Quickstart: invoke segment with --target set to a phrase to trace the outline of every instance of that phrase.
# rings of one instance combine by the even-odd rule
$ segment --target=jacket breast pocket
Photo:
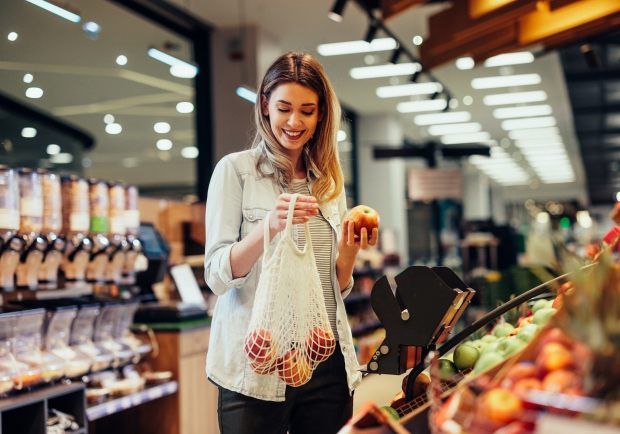
[[[242,230],[241,229],[242,238],[245,238],[254,228],[260,224],[262,224],[269,210],[261,208],[247,208],[242,211],[243,215]]]

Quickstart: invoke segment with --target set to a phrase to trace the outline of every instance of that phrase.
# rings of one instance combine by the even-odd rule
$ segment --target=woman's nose
[[[288,124],[292,127],[297,127],[302,125],[300,117],[296,114],[291,114],[291,115],[288,120]]]

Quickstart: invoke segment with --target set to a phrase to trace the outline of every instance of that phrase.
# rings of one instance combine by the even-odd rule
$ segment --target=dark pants
[[[287,430],[291,434],[335,434],[352,417],[353,399],[349,394],[343,357],[338,346],[333,355],[317,367],[308,383],[296,388],[286,386],[285,402],[266,401],[250,397],[219,387],[218,411],[220,432],[224,434],[285,434]]]

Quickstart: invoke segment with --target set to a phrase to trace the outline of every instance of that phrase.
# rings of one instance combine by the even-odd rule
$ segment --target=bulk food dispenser
[[[60,236],[62,225],[62,206],[61,183],[58,175],[41,169],[40,174],[42,179],[43,195],[43,221],[41,235],[46,239],[47,245],[39,272],[38,280],[40,289],[58,289],[58,270],[63,257],[66,244],[65,239]]]
[[[135,285],[136,281],[136,273],[135,269],[136,259],[143,249],[142,242],[138,239],[140,224],[140,216],[138,206],[138,188],[132,184],[125,187],[125,210],[124,214],[125,218],[126,239],[128,244],[128,249],[125,256],[122,273],[122,283],[125,285]]]
[[[15,272],[19,262],[20,256],[24,246],[24,242],[22,238],[18,236],[20,222],[19,205],[19,183],[17,173],[12,169],[4,165],[0,165],[0,288],[4,291],[12,291],[15,287]]]
[[[108,184],[109,194],[109,231],[108,236],[110,243],[108,250],[108,262],[105,273],[106,283],[109,285],[119,285],[122,279],[122,275],[127,253],[130,248],[126,235],[125,212],[126,201],[125,194],[125,186],[121,183],[117,182]]]
[[[103,181],[91,178],[88,182],[89,186],[90,223],[89,234],[93,247],[91,252],[87,269],[87,281],[92,284],[99,286],[105,284],[105,273],[108,262],[108,250],[110,242],[107,236],[109,228],[109,196],[107,184]]]
[[[112,365],[113,361],[113,354],[101,347],[96,345],[93,340],[95,325],[97,319],[101,311],[99,303],[85,303],[79,305],[79,309],[73,323],[70,336],[70,346],[77,351],[86,355],[90,358],[91,366],[91,372],[97,372],[106,369]]]
[[[89,188],[86,180],[77,176],[61,177],[62,211],[63,220],[61,233],[66,241],[66,247],[62,264],[65,280],[65,288],[85,286],[86,282],[86,271],[92,247],[92,241],[87,237],[90,223],[89,200]]]
[[[17,288],[35,290],[38,286],[38,279],[39,271],[48,242],[40,235],[43,225],[43,201],[42,184],[40,174],[29,168],[18,169],[20,196],[20,225],[19,232],[24,242],[24,248],[21,253],[16,273]]]

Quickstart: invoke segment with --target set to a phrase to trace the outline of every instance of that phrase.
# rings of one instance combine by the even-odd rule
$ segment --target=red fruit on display
[[[294,349],[287,352],[277,360],[278,377],[287,384],[294,387],[300,386],[308,382],[312,373],[312,363],[304,356],[298,352],[299,351]]]
[[[379,227],[379,215],[376,210],[365,205],[359,205],[349,210],[348,219],[354,222],[354,234],[361,237],[361,230],[364,226],[366,228],[368,237],[370,237],[373,229]]]
[[[528,392],[532,390],[543,390],[543,385],[541,381],[536,378],[522,378],[512,385],[512,389],[516,395],[525,398]]]
[[[324,329],[324,328],[317,326],[312,329],[306,340],[307,349],[306,349],[309,359],[313,362],[318,363],[327,359],[334,351],[336,344],[335,338],[332,332]]]
[[[573,366],[575,361],[574,361],[572,353],[564,346],[557,342],[551,342],[544,346],[536,359],[536,365],[544,372],[546,372],[569,368]]]
[[[502,386],[509,387],[515,384],[519,381],[523,379],[535,377],[537,373],[537,367],[532,363],[524,362],[520,362],[510,368],[502,382]]]
[[[271,332],[265,329],[258,329],[251,332],[246,338],[244,348],[244,352],[247,358],[254,364],[258,366],[264,366],[273,363],[276,355],[275,347],[273,344]]]
[[[481,394],[477,404],[477,415],[481,418],[493,422],[504,424],[520,419],[523,413],[523,407],[521,399],[513,392],[507,389],[495,388]]]
[[[547,373],[542,383],[544,390],[558,393],[562,393],[568,390],[579,388],[581,385],[581,379],[575,372],[567,370],[561,369]]]

